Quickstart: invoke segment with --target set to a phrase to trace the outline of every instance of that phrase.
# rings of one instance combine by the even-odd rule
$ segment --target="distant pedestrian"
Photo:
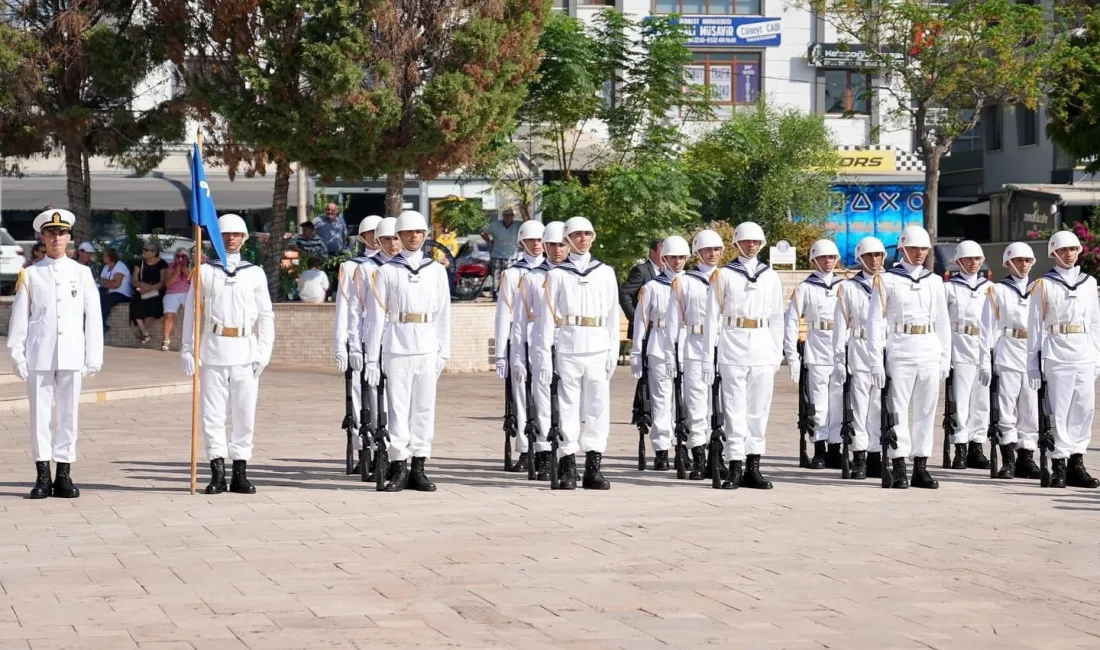
[[[330,203],[326,206],[324,216],[314,220],[313,224],[317,234],[325,244],[328,255],[338,255],[348,249],[348,228],[345,220],[335,203]]]
[[[139,264],[133,268],[132,278],[137,297],[130,302],[130,320],[137,328],[137,337],[142,344],[148,343],[150,337],[148,329],[152,321],[163,317],[163,295],[168,265],[160,256],[160,248],[156,243],[148,242],[144,245],[142,258]]]
[[[165,279],[166,285],[164,300],[164,315],[162,327],[163,335],[161,350],[168,351],[177,313],[185,304],[190,285],[191,266],[189,254],[181,250],[175,253],[173,263],[168,267]]]
[[[327,274],[322,268],[321,260],[311,257],[308,262],[308,269],[301,274],[298,279],[298,292],[300,300],[304,303],[320,304],[325,302],[330,286],[330,282]]]
[[[495,301],[497,295],[501,271],[508,267],[518,255],[518,240],[520,224],[514,221],[515,214],[513,208],[509,207],[502,212],[502,218],[492,222],[481,231],[481,238],[490,245],[491,270],[493,278],[493,286],[492,293]]]
[[[308,221],[300,224],[300,234],[294,237],[290,241],[290,246],[294,247],[302,256],[310,258],[316,258],[324,260],[328,255],[326,244],[317,234],[313,223]],[[289,239],[290,235],[285,236]]]

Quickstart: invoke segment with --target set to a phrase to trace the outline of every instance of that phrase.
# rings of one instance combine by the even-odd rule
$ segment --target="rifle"
[[[849,460],[849,448],[853,441],[854,435],[854,415],[852,406],[851,387],[852,374],[845,361],[845,380],[843,386],[843,417],[840,432],[842,440],[842,479],[851,479],[851,474]],[[844,356],[847,361],[847,349]]]
[[[727,438],[723,428],[724,416],[724,407],[721,396],[721,380],[716,363],[714,380],[711,387],[712,414],[711,419],[711,433],[708,466],[712,481],[712,489],[721,489],[722,455]]]
[[[512,460],[512,439],[518,435],[518,422],[510,366],[505,378],[505,412],[503,422],[503,430],[505,435],[504,458],[504,471],[509,472],[513,471],[514,466]],[[510,357],[510,341],[506,348],[506,362]]]
[[[360,372],[361,404],[359,433],[362,444],[359,459],[361,474],[361,482],[370,482],[372,473],[372,451],[373,439],[371,405],[369,397],[369,386],[366,380],[364,372]]]
[[[950,469],[952,465],[950,451],[952,446],[951,439],[955,435],[956,431],[957,408],[953,390],[954,374],[954,368],[952,367],[945,383],[945,403],[943,421],[944,438],[943,441],[943,456],[942,461],[944,469]]]
[[[553,371],[550,389],[550,429],[547,435],[548,441],[551,446],[550,473],[551,490],[557,490],[560,486],[558,451],[562,438],[562,433],[560,427],[560,416],[558,395],[560,378],[556,370],[556,350],[552,347],[551,354],[551,362]]]
[[[633,412],[632,423],[638,427],[639,434],[638,451],[638,471],[644,471],[646,464],[646,450],[645,441],[652,426],[652,420],[651,403],[648,382],[649,365],[648,360],[648,346],[652,330],[651,322],[646,331],[643,341],[643,347],[641,353],[642,373],[637,382],[633,404]]]
[[[995,370],[994,350],[990,350],[991,361],[990,370],[991,374],[990,387],[990,422],[988,430],[988,437],[991,445],[990,454],[990,479],[996,479],[999,472],[999,449],[1002,432],[1000,424],[999,395],[999,377]]]
[[[376,447],[375,456],[376,468],[375,475],[377,491],[383,491],[388,475],[388,444],[390,440],[387,427],[388,421],[388,415],[385,406],[385,390],[386,376],[380,371],[380,377],[377,392],[377,426],[375,430],[374,437]]]
[[[800,341],[797,345],[798,354],[802,362],[800,367],[799,382],[798,420],[797,424],[799,431],[800,467],[809,468],[811,464],[807,449],[807,438],[813,438],[813,422],[815,415],[815,407],[810,396],[810,392],[808,376],[808,367],[805,361],[805,341]]]
[[[346,474],[349,475],[353,474],[355,458],[355,454],[353,446],[353,438],[356,426],[355,419],[352,392],[353,371],[349,366],[345,371],[345,415],[341,426],[346,431]]]
[[[1040,484],[1044,489],[1051,486],[1051,476],[1050,463],[1048,454],[1055,450],[1055,442],[1051,420],[1048,408],[1047,395],[1047,384],[1045,375],[1042,371],[1042,363],[1040,354],[1039,363],[1041,378],[1040,387],[1038,391],[1039,414],[1038,439],[1038,445],[1040,452]]]
[[[898,422],[898,415],[891,412],[890,391],[892,380],[887,371],[880,394],[881,407],[880,411],[881,415],[880,419],[881,429],[880,435],[881,449],[881,488],[891,488],[893,480],[891,463],[888,454],[888,449],[897,449],[897,439],[895,427]],[[884,354],[884,369],[887,367]]]
[[[679,347],[677,342],[674,347],[674,362],[676,366],[674,381],[675,428],[674,433],[676,439],[675,456],[675,463],[677,479],[684,480],[687,476],[687,443],[689,431],[686,419],[686,411],[683,398],[683,374],[681,365],[679,361]]]
[[[532,373],[529,352],[529,345],[525,343],[525,357],[527,364],[525,383],[525,394],[526,414],[525,433],[528,443],[527,468],[528,480],[536,480],[535,449],[538,431],[532,389]]]

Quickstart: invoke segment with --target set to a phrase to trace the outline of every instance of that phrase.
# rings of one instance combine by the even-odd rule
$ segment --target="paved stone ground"
[[[765,471],[777,486],[773,491],[712,491],[707,484],[675,481],[670,474],[634,471],[635,430],[628,425],[631,382],[624,368],[615,376],[612,448],[607,461],[611,491],[561,493],[499,471],[501,383],[487,374],[443,377],[437,451],[429,470],[441,488],[435,493],[380,494],[342,475],[342,382],[338,374],[275,369],[264,375],[254,477],[258,495],[188,495],[189,395],[84,405],[77,480],[84,493],[79,500],[25,500],[34,470],[27,454],[26,412],[0,415],[0,648],[218,648],[575,648],[733,647],[801,650],[814,648],[1052,650],[1100,647],[1100,519],[1100,492],[1040,490],[1035,482],[991,482],[979,471],[937,472],[940,491],[883,491],[874,481],[842,482],[835,474],[797,469],[794,386],[779,374]]]

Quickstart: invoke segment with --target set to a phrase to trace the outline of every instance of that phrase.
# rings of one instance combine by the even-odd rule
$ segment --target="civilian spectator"
[[[330,203],[326,206],[324,216],[314,220],[313,224],[317,234],[324,243],[329,255],[338,255],[346,250],[348,246],[348,228],[343,216],[339,214],[339,210],[335,203]]]
[[[301,234],[291,239],[289,245],[295,248],[303,257],[324,259],[328,256],[327,248],[324,241],[316,234],[315,228],[313,223],[308,221],[300,224]]]
[[[77,262],[90,268],[93,277],[97,277],[99,272],[100,265],[95,261],[95,255],[96,251],[93,245],[89,242],[83,242],[79,247],[77,251]]]
[[[501,271],[509,266],[512,261],[517,255],[518,236],[520,224],[514,221],[514,209],[509,207],[504,209],[501,220],[492,221],[481,233],[483,240],[490,245],[491,266],[493,277],[493,298],[496,299],[499,283],[499,276]]]
[[[660,252],[662,239],[652,239],[649,246],[649,258],[631,269],[627,279],[620,287],[620,305],[628,320],[628,332],[633,332],[634,315],[640,291],[643,286],[651,280],[656,279],[663,267]]]
[[[137,326],[137,336],[142,344],[148,343],[150,337],[148,330],[152,320],[163,318],[163,293],[165,288],[168,265],[160,256],[160,248],[156,243],[148,242],[143,245],[143,253],[141,261],[133,270],[134,288],[138,295],[130,304],[130,321]]]
[[[113,248],[106,248],[103,253],[104,263],[97,282],[100,288],[102,316],[105,334],[109,331],[108,318],[111,309],[117,304],[130,301],[132,292],[130,271],[119,259],[118,251]]]
[[[23,267],[28,267],[44,259],[46,255],[46,247],[44,243],[38,242],[33,245],[31,251],[31,258],[24,263]]]
[[[165,279],[166,286],[163,304],[164,316],[162,326],[163,335],[161,349],[163,351],[168,351],[174,326],[174,322],[177,312],[184,306],[190,286],[190,275],[191,269],[189,255],[181,250],[176,252],[172,264],[168,267]]]
[[[319,258],[310,258],[308,262],[308,269],[302,272],[298,279],[298,292],[300,300],[305,303],[324,303],[330,286],[328,274],[321,268],[322,264]]]

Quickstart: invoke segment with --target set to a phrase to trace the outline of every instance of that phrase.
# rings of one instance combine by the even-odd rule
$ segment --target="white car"
[[[5,295],[13,292],[16,279],[26,260],[23,249],[5,229],[0,228],[0,294]]]

